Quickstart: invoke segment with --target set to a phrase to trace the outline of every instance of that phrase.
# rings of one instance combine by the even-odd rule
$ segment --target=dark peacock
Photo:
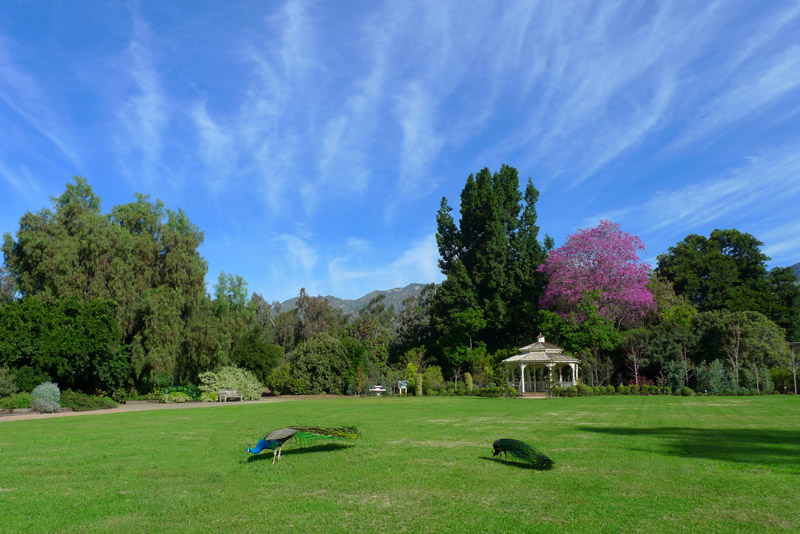
[[[513,456],[523,461],[531,464],[533,468],[541,470],[551,469],[554,462],[548,457],[527,444],[521,441],[513,439],[498,439],[493,444],[493,456],[497,456],[502,453],[506,458],[509,453]]]
[[[276,460],[280,462],[282,446],[285,442],[294,437],[296,442],[302,446],[318,440],[337,439],[356,439],[362,437],[356,427],[350,427],[328,428],[309,426],[292,426],[271,431],[258,441],[254,448],[249,443],[245,451],[253,454],[257,454],[266,449],[273,451],[273,465]]]

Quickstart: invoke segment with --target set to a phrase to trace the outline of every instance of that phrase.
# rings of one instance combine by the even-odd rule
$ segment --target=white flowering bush
[[[223,367],[216,372],[211,372],[201,373],[198,378],[202,382],[199,387],[201,391],[216,395],[222,389],[236,389],[242,396],[242,400],[256,400],[262,397],[263,386],[252,372],[235,366]]]

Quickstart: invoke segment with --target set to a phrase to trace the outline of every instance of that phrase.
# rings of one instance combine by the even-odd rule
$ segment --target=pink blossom
[[[577,311],[578,305],[592,292],[598,292],[596,303],[600,314],[614,321],[617,325],[634,323],[655,308],[653,297],[647,286],[650,268],[638,256],[638,251],[644,251],[644,245],[640,238],[622,231],[618,224],[603,219],[597,227],[581,230],[571,235],[563,246],[551,251],[544,264],[538,269],[548,275],[549,281],[539,306],[552,309],[564,316]]]

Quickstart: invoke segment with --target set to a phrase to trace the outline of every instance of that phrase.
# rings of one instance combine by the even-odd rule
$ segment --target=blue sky
[[[104,211],[143,192],[185,212],[206,234],[201,253],[209,261],[209,288],[221,271],[241,275],[268,300],[292,298],[304,286],[310,293],[355,298],[371,290],[442,280],[436,266],[435,213],[443,195],[456,207],[467,174],[508,163],[540,188],[539,225],[561,245],[568,234],[608,217],[645,241],[649,261],[690,233],[708,234],[713,228],[736,228],[761,238],[774,266],[800,262],[800,2],[565,2],[373,1],[331,2],[292,0],[284,2],[2,2],[0,28],[0,232],[16,232],[21,214],[45,207],[74,175],[84,175],[102,198]]]

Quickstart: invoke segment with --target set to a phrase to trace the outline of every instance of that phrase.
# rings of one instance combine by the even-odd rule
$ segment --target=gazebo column
[[[520,390],[522,395],[525,393],[524,372],[526,365],[527,364],[520,363],[521,378],[520,382],[521,388]]]
[[[550,364],[546,364],[546,371],[548,374],[548,379],[546,383],[553,385],[553,369],[556,365],[551,363]],[[559,377],[559,381],[560,383],[560,379]]]
[[[575,363],[570,363],[570,365],[572,372],[572,384],[573,386],[577,385],[578,375],[578,365]]]

